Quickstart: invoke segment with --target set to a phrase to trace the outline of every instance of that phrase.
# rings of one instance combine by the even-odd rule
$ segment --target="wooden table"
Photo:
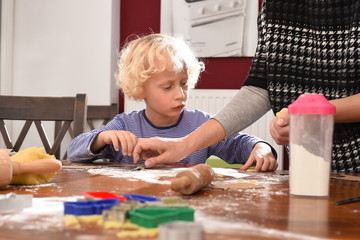
[[[360,182],[338,178],[331,178],[331,186],[330,197],[326,199],[293,197],[288,194],[288,172],[280,171],[269,173],[261,173],[249,172],[245,180],[252,180],[264,188],[240,189],[230,189],[208,188],[191,196],[182,196],[195,210],[195,221],[203,224],[205,231],[205,240],[262,239],[360,239],[360,202],[337,206],[335,202],[345,199],[360,196]],[[49,199],[64,199],[68,197],[80,196],[86,191],[113,191],[119,194],[140,194],[160,197],[169,196],[180,196],[179,194],[170,190],[168,184],[173,176],[173,170],[166,167],[158,169],[146,169],[136,175],[162,171],[164,175],[154,182],[129,177],[134,166],[128,166],[101,164],[94,169],[86,166],[65,166],[58,174],[52,183],[38,186],[9,186],[0,190],[0,194],[12,192],[19,194],[33,194],[34,198]],[[0,214],[0,239],[90,239],[117,239],[116,234],[119,230],[105,230],[99,227],[83,228],[78,229],[66,226],[62,220],[62,213],[54,214],[36,214],[30,219],[21,219],[22,213]],[[232,177],[216,176],[216,182],[234,181]],[[123,178],[118,175],[125,174],[127,178]]]

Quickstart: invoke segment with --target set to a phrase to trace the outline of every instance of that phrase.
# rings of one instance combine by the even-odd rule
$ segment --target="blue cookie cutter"
[[[160,201],[160,199],[156,197],[148,196],[144,195],[132,194],[123,194],[124,198],[125,197],[129,200],[133,200],[138,201],[142,203],[149,202]]]
[[[64,202],[64,213],[65,215],[69,214],[78,216],[83,215],[101,215],[103,211],[103,210],[107,210],[114,206],[115,205],[119,204],[120,201],[118,199],[114,199],[108,198],[110,199],[94,200],[85,201],[69,202]]]

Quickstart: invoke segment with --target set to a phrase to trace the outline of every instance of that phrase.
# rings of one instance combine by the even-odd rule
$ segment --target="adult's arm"
[[[360,122],[360,110],[359,112],[360,106],[360,93],[347,97],[339,99],[332,100],[329,102],[336,106],[336,109],[335,122],[338,123]]]
[[[268,97],[267,91],[259,87],[247,86],[243,86],[239,91],[214,117],[187,136],[183,138],[190,151],[187,155],[200,149],[207,147],[233,135],[233,134],[237,133],[253,123],[267,112],[271,108]]]
[[[270,110],[271,108],[268,95],[267,90],[259,87],[251,86],[243,86],[236,95],[232,98],[230,102],[217,113],[214,117],[224,128],[226,132],[226,137],[229,137],[251,125],[253,123]]]

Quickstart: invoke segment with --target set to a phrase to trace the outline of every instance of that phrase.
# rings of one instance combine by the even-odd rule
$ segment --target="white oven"
[[[244,26],[245,18],[246,0],[173,0],[172,4],[173,22],[173,32],[183,34],[186,40],[192,47],[195,51],[198,57],[216,57],[237,56],[241,56],[243,44]]]

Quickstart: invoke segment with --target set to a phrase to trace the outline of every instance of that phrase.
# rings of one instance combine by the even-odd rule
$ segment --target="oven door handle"
[[[191,24],[191,27],[197,27],[212,24],[221,21],[238,17],[243,17],[245,16],[244,13],[240,12],[242,13],[233,14],[235,15],[221,17],[208,19],[199,20]]]

